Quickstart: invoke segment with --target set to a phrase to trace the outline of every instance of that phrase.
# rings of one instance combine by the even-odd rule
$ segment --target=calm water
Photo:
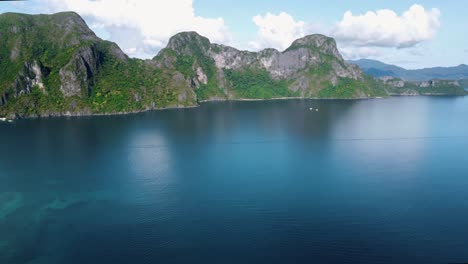
[[[113,263],[441,263],[468,262],[468,97],[396,97],[389,99],[353,101],[325,101],[303,100],[257,102],[207,103],[196,109],[170,110],[124,116],[19,120],[12,124],[0,122],[0,263]]]

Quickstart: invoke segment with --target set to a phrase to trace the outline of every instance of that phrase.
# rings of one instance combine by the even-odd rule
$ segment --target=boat
[[[3,121],[4,122],[8,120],[5,118],[0,118],[0,121]]]

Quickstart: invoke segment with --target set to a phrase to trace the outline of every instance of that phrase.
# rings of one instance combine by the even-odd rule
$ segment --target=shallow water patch
[[[12,214],[24,205],[23,196],[21,193],[17,192],[6,192],[8,193],[4,193],[0,194],[0,221],[4,219],[8,216]]]
[[[64,210],[76,205],[86,203],[98,201],[102,201],[111,200],[115,199],[115,194],[111,192],[103,190],[99,190],[101,191],[78,193],[71,193],[56,197],[48,202],[44,204],[36,211],[35,216],[36,221],[40,221],[47,215],[47,211],[52,210]]]

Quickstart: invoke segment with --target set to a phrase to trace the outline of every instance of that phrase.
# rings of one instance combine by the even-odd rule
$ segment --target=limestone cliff
[[[266,49],[258,52],[242,51],[227,46],[211,43],[208,39],[193,32],[182,32],[171,38],[166,48],[161,51],[153,60],[163,62],[164,67],[171,68],[184,74],[194,88],[200,90],[201,99],[232,98],[244,97],[242,91],[239,91],[237,83],[244,76],[251,75],[252,78],[266,79],[265,86],[271,85],[271,83],[281,83],[287,89],[281,94],[276,95],[263,91],[268,89],[268,87],[261,87],[262,83],[258,83],[258,94],[248,93],[251,97],[263,98],[265,94],[272,97],[281,96],[316,97],[329,97],[329,96],[321,96],[320,91],[327,89],[331,90],[338,85],[344,81],[352,82],[356,85],[348,91],[349,98],[363,98],[377,95],[366,83],[362,72],[357,66],[348,64],[341,56],[333,39],[322,35],[312,35],[296,40],[289,48],[282,52],[272,49]],[[346,97],[337,93],[335,97]],[[247,79],[245,85],[251,84]],[[332,90],[330,97],[334,97]]]
[[[170,38],[166,48],[162,49],[152,60],[142,60],[127,57],[116,44],[98,38],[89,28],[80,16],[72,12],[50,15],[31,15],[8,13],[0,14],[0,116],[21,117],[125,113],[172,107],[192,107],[205,100],[264,99],[283,97],[322,98],[364,98],[386,96],[390,93],[406,93],[402,90],[363,74],[359,67],[345,62],[337,49],[334,39],[318,34],[306,36],[295,41],[285,50],[266,49],[258,52],[242,51],[228,46],[211,43],[208,39],[194,32],[182,32]],[[418,87],[427,90],[435,86],[431,84],[427,87]]]

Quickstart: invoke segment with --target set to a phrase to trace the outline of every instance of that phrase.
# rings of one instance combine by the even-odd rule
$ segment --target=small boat
[[[9,123],[12,123],[14,121],[12,120],[8,120]]]
[[[317,112],[320,110],[317,108],[316,111]]]
[[[5,118],[0,118],[0,121],[3,121],[4,122],[8,120]]]
[[[310,108],[308,109],[312,111],[313,109],[314,108]]]

